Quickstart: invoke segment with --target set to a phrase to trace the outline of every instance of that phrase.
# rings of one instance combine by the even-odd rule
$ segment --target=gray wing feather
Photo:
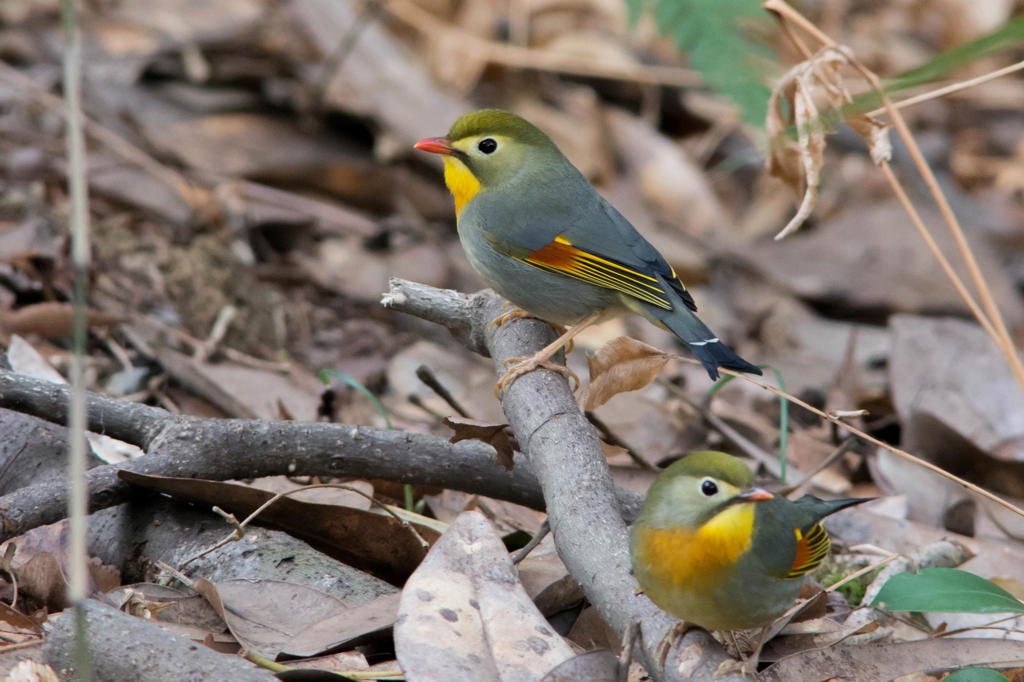
[[[543,248],[561,234],[576,247],[651,276],[660,276],[689,309],[697,310],[692,297],[684,288],[671,267],[653,246],[577,172],[575,177],[567,177],[531,188],[529,211],[518,210],[514,207],[492,206],[489,210],[481,210],[481,214],[505,216],[499,230],[489,224],[486,229],[493,236],[492,243],[502,244],[505,251],[516,256]],[[512,191],[497,197],[488,197],[486,193],[473,202],[478,210],[485,209],[486,203],[506,201]]]

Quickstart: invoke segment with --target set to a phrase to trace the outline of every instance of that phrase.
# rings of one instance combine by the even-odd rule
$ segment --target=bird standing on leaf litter
[[[752,486],[752,473],[741,459],[721,452],[700,451],[675,462],[659,475],[647,494],[642,510],[631,529],[632,570],[644,593],[663,610],[691,624],[722,631],[763,627],[769,624],[795,603],[804,577],[827,557],[832,543],[820,520],[845,508],[865,502],[870,498],[823,500],[809,494],[793,501]]]
[[[541,366],[567,375],[569,371],[549,359],[588,325],[629,310],[670,331],[684,341],[713,379],[718,379],[718,367],[760,375],[762,371],[733,352],[695,315],[696,304],[672,268],[651,244],[613,207],[603,199],[542,130],[516,115],[502,110],[482,110],[458,118],[446,137],[424,138],[414,147],[443,156],[445,181],[454,198],[459,237],[472,267],[495,291],[528,314],[551,323],[574,326],[531,358],[512,358],[507,364],[516,362],[497,383],[500,391],[517,378]],[[498,317],[498,324],[525,313],[518,311]]]

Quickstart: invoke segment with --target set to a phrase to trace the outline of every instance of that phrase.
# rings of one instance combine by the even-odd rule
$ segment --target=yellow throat
[[[641,531],[638,557],[648,568],[652,578],[662,584],[683,585],[697,590],[703,584],[721,577],[721,571],[734,564],[742,554],[751,547],[755,517],[755,504],[747,503],[729,507],[698,528],[646,528]]]
[[[452,194],[454,199],[456,216],[458,218],[466,204],[482,189],[480,183],[465,164],[453,156],[442,156],[444,167],[444,176],[445,182]]]

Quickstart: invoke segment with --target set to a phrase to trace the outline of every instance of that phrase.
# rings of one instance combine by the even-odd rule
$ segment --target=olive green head
[[[546,146],[553,144],[548,136],[538,128],[518,115],[500,109],[485,109],[466,114],[455,121],[448,132],[447,138],[454,145],[467,140],[490,136],[500,136],[520,144]]]
[[[742,460],[722,452],[701,451],[693,453],[674,463],[661,473],[649,490],[643,506],[640,521],[654,528],[680,527],[685,528],[697,528],[722,511],[736,504],[765,501],[773,498],[772,494],[758,488],[751,488],[752,472]]]
[[[484,109],[467,114],[456,120],[445,138],[429,138],[417,143],[416,148],[446,156],[446,169],[452,161],[458,162],[455,167],[462,166],[478,181],[483,190],[507,184],[524,173],[531,175],[543,174],[547,170],[565,161],[559,150],[544,132],[521,117],[506,111],[495,109]]]

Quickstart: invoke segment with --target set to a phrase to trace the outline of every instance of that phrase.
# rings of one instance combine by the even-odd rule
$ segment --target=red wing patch
[[[802,577],[819,566],[829,553],[831,546],[830,538],[821,524],[817,523],[805,531],[795,528],[797,550],[792,564],[786,578],[793,579]]]
[[[621,292],[655,306],[668,310],[672,310],[672,305],[658,279],[617,262],[574,247],[569,241],[560,236],[553,241],[541,248],[531,252],[521,260],[542,269],[567,276]]]

